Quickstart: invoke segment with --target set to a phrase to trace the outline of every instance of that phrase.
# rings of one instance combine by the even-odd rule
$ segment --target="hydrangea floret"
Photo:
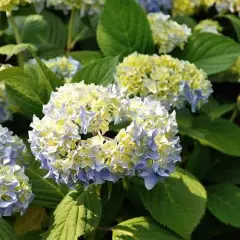
[[[196,31],[205,32],[207,32],[217,34],[219,34],[222,30],[222,28],[220,24],[216,21],[210,19],[206,19],[201,21],[195,26],[194,30]]]
[[[178,131],[174,112],[170,114],[159,102],[152,100],[141,100],[140,98],[128,99],[121,99],[112,86],[106,88],[92,84],[87,86],[83,82],[79,83],[66,84],[58,89],[57,92],[53,92],[49,102],[43,109],[44,116],[41,120],[35,116],[31,125],[32,129],[29,133],[29,139],[32,151],[35,156],[41,163],[41,167],[48,170],[48,177],[52,177],[56,182],[66,184],[70,187],[74,187],[76,184],[81,183],[87,186],[92,183],[97,184],[102,184],[106,181],[115,182],[122,178],[127,177],[138,176],[144,179],[146,187],[149,189],[153,188],[156,183],[169,175],[174,169],[176,162],[180,161],[180,155],[181,147],[179,143],[179,139],[176,135]],[[129,123],[113,136],[111,133],[111,126],[124,123]]]
[[[190,105],[193,112],[203,104],[207,102],[209,97],[213,90],[211,83],[207,78],[207,76],[205,72],[187,61],[180,60],[167,55],[157,56],[159,55],[146,55],[134,53],[124,58],[123,62],[118,65],[116,69],[115,80],[119,91],[129,97],[137,96],[146,97],[160,101],[166,108],[174,107],[179,109],[183,107],[188,103]]]
[[[13,136],[11,131],[5,128],[0,125],[0,217],[5,216],[10,216],[15,213],[19,211],[22,215],[26,210],[33,198],[31,187],[28,177],[24,174],[24,168],[19,165],[24,162],[23,161],[26,152],[26,147],[21,139],[16,136]]]
[[[158,52],[161,53],[167,53],[171,52],[174,48],[179,47],[183,49],[185,43],[187,42],[188,38],[191,34],[191,29],[186,26],[185,24],[181,25],[176,22],[172,20],[171,20],[169,15],[166,15],[161,12],[157,12],[159,13],[152,13],[148,14],[148,21],[149,21],[155,45],[158,47]]]

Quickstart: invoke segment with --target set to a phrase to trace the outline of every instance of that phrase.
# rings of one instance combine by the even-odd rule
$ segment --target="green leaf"
[[[208,197],[208,203],[207,205],[210,212],[217,218],[222,222],[224,223],[232,226],[238,228],[240,227],[240,189],[237,187],[232,185],[224,184],[218,184],[216,185],[212,185],[207,187]]]
[[[1,72],[1,76],[0,79],[5,81],[6,90],[10,99],[12,99],[14,103],[18,105],[23,112],[26,117],[32,118],[32,115],[35,114],[39,116],[42,114],[42,109],[43,103],[42,101],[37,94],[31,87],[31,80],[32,80],[30,76],[24,73],[23,69],[19,68],[10,68]]]
[[[240,20],[237,16],[233,15],[229,14],[231,15],[226,15],[222,17],[224,17],[228,19],[229,19],[233,26],[235,30],[238,40],[239,43],[240,41]]]
[[[124,56],[128,55],[135,51],[142,53],[149,53],[153,52],[153,44],[152,35],[147,18],[142,8],[133,0],[107,0],[103,11],[101,16],[97,31],[97,37],[99,46],[103,53],[107,56],[116,56],[120,54]]]
[[[94,230],[96,226],[98,226],[101,216],[101,201],[90,186],[86,191],[79,192],[75,191],[71,191],[63,200],[56,209],[54,213],[54,219],[48,235],[46,238],[48,240],[78,240],[78,237],[88,234]]]
[[[29,80],[26,84],[30,85],[32,90],[37,94],[44,104],[46,104],[49,100],[49,95],[50,93],[48,89],[46,88],[44,83],[42,82],[45,81],[46,81],[45,76],[43,76],[40,68],[34,64],[25,64],[24,67],[24,72],[29,76],[31,76],[31,82],[29,78]]]
[[[102,59],[102,56],[100,52],[98,51],[77,51],[75,52],[71,52],[70,55],[71,56],[75,59],[79,61],[82,66],[85,66],[95,61],[100,59],[101,57]]]
[[[114,75],[115,69],[118,63],[118,56],[116,57],[110,57],[98,60],[88,65],[80,70],[75,76],[72,81],[75,82],[79,82],[83,81],[87,84],[94,83],[100,85],[107,86],[107,85],[112,83],[114,79]]]
[[[209,148],[203,146],[198,143],[195,146],[194,151],[190,156],[188,159],[186,166],[186,170],[193,174],[196,177],[200,180],[202,180],[206,174],[207,174],[211,167],[211,158]]]
[[[230,38],[220,35],[209,33],[197,32],[192,35],[189,39],[180,57],[181,58],[195,64],[199,68],[203,69],[208,75],[210,75],[225,71],[231,67],[238,56],[240,56],[240,45]]]
[[[11,225],[3,219],[0,218],[0,240],[17,240],[17,237]]]
[[[21,52],[28,50],[29,48],[33,50],[31,51],[37,51],[36,47],[31,44],[22,43],[20,44],[10,44],[0,47],[0,56],[1,54],[3,55],[7,55],[7,60],[11,58],[14,55],[16,55],[20,53]]]
[[[156,220],[161,224],[176,232],[178,234],[184,238],[189,239],[192,233],[195,228],[199,223],[204,214],[206,202],[207,198],[205,189],[197,179],[192,175],[186,171],[179,169],[169,177],[162,183],[158,184],[153,190],[149,191],[144,188],[138,189],[137,190],[144,205],[154,219]]]
[[[63,56],[65,53],[64,48],[61,47],[56,45],[45,43],[43,44],[35,44],[35,45],[38,49],[38,56],[44,59],[49,59],[54,58],[58,56]]]
[[[229,112],[234,110],[236,108],[236,104],[235,103],[231,104],[225,104],[221,105],[219,104],[214,100],[210,100],[209,102],[201,107],[200,111],[205,113],[207,115],[213,120],[214,120]]]
[[[58,78],[55,73],[52,72],[35,54],[34,58],[35,58],[37,62],[41,72],[42,72],[41,82],[45,87],[49,94],[49,99],[51,94],[52,90],[54,90],[58,87],[64,84],[64,80]]]
[[[113,228],[113,240],[155,240],[159,239],[166,240],[179,240],[183,239],[181,238],[160,226],[151,219],[150,218],[142,217],[138,217],[123,222],[119,224]]]
[[[47,24],[47,26],[45,34],[43,39],[43,43],[46,43],[61,47],[64,49],[66,47],[67,37],[67,28],[61,19],[56,15],[48,11],[44,11],[42,14]]]
[[[213,121],[206,116],[193,117],[190,113],[187,114],[180,111],[177,115],[178,126],[181,133],[199,141],[202,144],[216,149],[226,154],[233,156],[240,156],[240,137],[239,139],[240,134],[240,130],[239,126],[231,122],[231,121],[219,118]]]
[[[188,16],[176,16],[172,18],[172,19],[180,24],[184,24],[193,29],[197,24],[197,23],[192,17]]]
[[[17,216],[17,218],[15,222],[14,223],[14,229],[18,236],[19,235],[23,235],[27,233],[28,232],[35,231],[39,231],[43,229],[43,226],[47,218],[46,211],[44,208],[37,206],[32,206],[30,207],[29,207],[24,215]]]
[[[25,170],[27,175],[29,178],[32,185],[32,190],[35,195],[33,202],[35,205],[48,208],[55,208],[61,201],[64,197],[65,195],[65,191],[63,191],[63,186],[61,189],[61,185],[57,185],[52,179],[46,179],[45,177],[47,173],[45,170],[40,169],[40,167],[38,163],[34,161],[32,165],[27,167]]]
[[[30,15],[25,18],[23,27],[21,31],[21,36],[22,42],[30,42],[34,44],[35,43],[39,43],[41,42],[43,37],[45,34],[46,27],[46,22],[43,17],[43,16],[34,14],[36,15]]]
[[[236,184],[240,184],[240,163],[239,159],[224,159],[216,164],[208,174],[205,179],[206,179],[215,183],[219,183]]]

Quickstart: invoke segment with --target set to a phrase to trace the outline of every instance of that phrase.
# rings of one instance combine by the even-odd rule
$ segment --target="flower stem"
[[[230,121],[234,122],[235,118],[237,117],[238,111],[237,107],[236,107],[233,112],[230,118]]]
[[[67,47],[67,52],[68,54],[71,50],[73,46],[72,45],[72,34],[74,22],[75,17],[76,13],[76,9],[72,9],[70,18],[68,28],[68,32]]]
[[[11,25],[14,32],[15,39],[17,44],[21,44],[21,38],[17,25],[13,16],[11,15],[9,15],[8,18],[9,22]],[[24,57],[23,53],[19,53],[18,56],[18,62],[19,66],[23,66],[24,64]]]

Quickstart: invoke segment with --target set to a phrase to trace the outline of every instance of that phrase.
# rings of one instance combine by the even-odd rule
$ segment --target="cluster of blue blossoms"
[[[159,12],[161,11],[166,13],[170,11],[172,7],[172,1],[170,0],[138,0],[138,1],[141,5],[146,11],[146,12],[153,13]]]
[[[64,183],[71,187],[80,182],[86,186],[92,183],[101,184],[107,181],[114,182],[127,176],[138,176],[144,179],[146,188],[149,189],[153,188],[158,181],[163,179],[173,172],[176,162],[180,161],[180,154],[181,148],[177,135],[177,125],[175,116],[175,112],[169,114],[167,110],[157,101],[151,100],[143,100],[139,98],[127,99],[118,96],[111,85],[107,88],[94,85],[85,85],[82,81],[81,83],[69,84],[59,88],[57,92],[53,92],[50,101],[43,109],[44,116],[41,120],[35,116],[31,125],[33,129],[29,134],[29,139],[32,151],[36,158],[40,161],[43,168],[49,171],[48,176],[53,178],[57,183]],[[109,138],[108,133],[112,126],[122,123],[129,123],[126,127],[121,129],[114,138]]]
[[[33,196],[29,182],[28,178],[24,172],[24,167],[21,167],[26,153],[26,148],[24,144],[21,139],[16,136],[13,136],[11,132],[6,128],[5,128],[0,125],[0,217],[5,216],[10,216],[14,213],[19,212],[23,214],[32,200]]]

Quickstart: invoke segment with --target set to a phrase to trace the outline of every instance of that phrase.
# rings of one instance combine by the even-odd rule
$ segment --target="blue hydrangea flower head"
[[[206,73],[202,70],[197,68],[195,65],[185,61],[174,58],[168,55],[161,55],[163,56],[153,55],[153,56],[134,53],[123,59],[123,62],[118,65],[116,71],[115,80],[119,91],[129,97],[134,96],[146,97],[160,101],[167,108],[173,107],[179,109],[183,107],[188,103],[190,105],[193,112],[203,104],[207,102],[208,98],[213,90],[210,82],[207,78]]]
[[[138,1],[142,7],[147,11],[145,12],[152,13],[161,11],[166,12],[167,12],[171,9],[172,5],[172,0],[138,0]]]
[[[16,136],[13,136],[11,132],[6,128],[5,128],[0,125],[0,194],[0,217],[5,216],[10,216],[15,213],[19,212],[23,214],[32,200],[33,196],[29,182],[28,178],[24,172],[24,168],[18,165],[22,163],[25,154],[26,148],[21,139]]]
[[[37,160],[41,161],[41,167],[48,170],[48,177],[52,178],[59,183],[64,183],[71,187],[80,182],[86,186],[92,183],[97,184],[101,184],[106,181],[115,182],[120,179],[125,177],[138,176],[144,179],[146,187],[150,189],[160,180],[167,176],[172,172],[177,161],[180,161],[180,155],[181,148],[179,144],[179,138],[176,137],[177,131],[177,126],[175,117],[175,113],[169,114],[167,110],[156,101],[152,100],[141,100],[140,98],[128,99],[123,99],[117,94],[112,86],[106,88],[94,85],[85,85],[82,81],[81,83],[67,84],[59,88],[57,92],[53,92],[50,101],[43,109],[44,116],[41,120],[35,116],[31,125],[32,129],[29,133],[29,140],[31,144],[31,149]],[[125,123],[131,123],[126,127],[121,129],[115,137],[109,137],[110,126],[116,124]]]

